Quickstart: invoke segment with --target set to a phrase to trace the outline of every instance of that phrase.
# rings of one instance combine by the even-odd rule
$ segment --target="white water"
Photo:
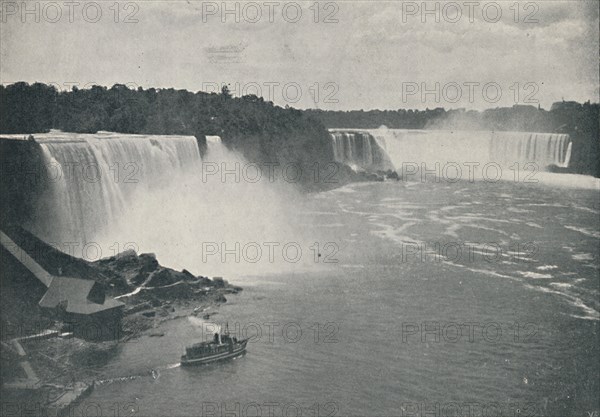
[[[566,169],[569,165],[572,145],[567,134],[534,133],[512,132],[493,132],[490,144],[490,159],[497,162],[503,166],[509,166],[515,163],[535,163],[543,168],[553,165]]]
[[[195,137],[177,136],[159,136],[125,135],[103,132],[94,135],[53,133],[36,136],[44,154],[46,174],[45,178],[48,184],[35,224],[36,231],[48,240],[57,243],[90,241],[101,231],[121,218],[127,211],[134,191],[141,188],[150,189],[168,184],[173,173],[198,166],[201,158]]]
[[[91,136],[53,132],[36,136],[43,150],[49,182],[31,227],[38,235],[67,253],[93,261],[132,248],[139,252],[154,252],[162,264],[180,269],[186,268],[197,274],[214,275],[262,274],[267,272],[298,271],[321,265],[323,258],[315,260],[314,255],[322,252],[326,243],[307,235],[305,220],[295,216],[297,202],[303,199],[288,183],[246,181],[242,173],[246,163],[240,155],[227,149],[218,136],[207,136],[207,154],[201,157],[196,139],[190,136],[161,136],[127,135],[103,132]],[[450,141],[446,139],[448,133],[417,131],[388,131],[341,134],[343,144],[337,151],[352,152],[351,156],[365,167],[385,167],[391,158],[395,166],[410,157],[424,161],[489,160],[489,150],[477,145],[482,139],[478,132],[453,133]],[[501,152],[536,157],[539,161],[550,160],[564,164],[568,163],[568,147],[562,138],[547,134],[546,142],[535,138],[515,140],[516,152],[507,147]],[[598,188],[598,179],[583,182],[578,176],[538,173],[536,180],[569,187],[572,178],[582,188]],[[298,247],[301,251],[299,259],[295,256]],[[568,177],[558,183],[554,179]],[[430,145],[425,147],[419,137]],[[354,152],[356,146],[364,153]],[[461,154],[470,149],[467,157]]]
[[[331,134],[334,157],[335,161],[344,163],[356,170],[363,170],[372,171],[394,169],[394,168],[385,150],[375,138],[374,136],[365,131],[342,131],[332,130]]]
[[[571,153],[571,143],[567,134],[509,132],[473,131],[410,130],[402,129],[388,129],[384,127],[379,129],[363,130],[331,129],[332,144],[336,161],[372,170],[370,153],[360,152],[365,145],[372,143],[385,154],[384,158],[390,161],[398,172],[405,172],[416,167],[421,170],[434,170],[438,164],[443,172],[445,166],[457,165],[464,169],[470,165],[480,168],[491,164],[516,171],[543,171],[552,166],[564,168],[568,167]]]
[[[154,252],[162,264],[179,269],[185,268],[196,274],[226,276],[303,268],[310,264],[312,257],[310,250],[311,242],[302,238],[301,227],[295,224],[292,214],[296,191],[287,184],[281,185],[266,180],[253,183],[245,180],[243,173],[246,162],[240,155],[227,149],[218,136],[207,136],[207,154],[202,158],[195,138],[190,136],[151,136],[104,133],[85,135],[51,133],[35,137],[42,146],[49,177],[56,177],[48,186],[32,228],[43,238],[76,256],[93,261],[132,248],[138,252]],[[294,259],[297,246],[304,252],[297,262],[287,262],[284,256]],[[284,254],[282,249],[287,243],[293,246]],[[74,249],[69,248],[70,241],[75,243]],[[54,171],[69,174],[53,175]]]

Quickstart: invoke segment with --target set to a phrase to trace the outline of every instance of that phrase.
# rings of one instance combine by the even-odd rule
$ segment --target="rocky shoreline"
[[[93,263],[100,274],[107,278],[108,294],[126,304],[124,313],[122,338],[137,337],[163,321],[191,315],[196,315],[210,307],[214,307],[227,301],[225,294],[237,294],[242,288],[230,284],[220,277],[195,276],[186,270],[178,271],[160,265],[153,254],[137,254],[130,250],[109,258],[102,259]]]
[[[200,316],[206,319],[215,314],[219,305],[227,301],[226,296],[238,293],[242,288],[230,284],[220,277],[195,276],[186,270],[178,271],[160,265],[154,254],[137,254],[133,251],[127,251],[111,257],[89,262],[48,249],[46,262],[50,257],[54,267],[67,270],[71,274],[77,270],[89,276],[93,271],[94,279],[104,285],[107,295],[125,303],[121,328],[112,340],[97,342],[75,338],[64,322],[44,320],[44,328],[37,328],[35,336],[27,335],[7,340],[6,330],[3,335],[1,354],[3,368],[1,389],[4,408],[19,415],[28,410],[35,410],[35,415],[68,415],[74,406],[93,390],[100,377],[98,368],[108,363],[118,354],[123,343],[142,336],[159,337],[164,336],[157,328],[166,321],[192,316]],[[12,323],[34,318],[38,312],[33,311],[32,317],[10,317]],[[33,376],[21,377],[25,368],[30,369]]]

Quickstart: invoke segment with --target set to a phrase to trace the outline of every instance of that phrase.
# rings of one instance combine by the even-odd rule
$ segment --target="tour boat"
[[[227,331],[223,334],[219,333],[215,333],[212,341],[208,342],[202,342],[196,343],[186,348],[186,353],[181,356],[181,365],[199,365],[206,364],[237,357],[245,353],[248,339],[239,340],[235,337],[230,336]]]

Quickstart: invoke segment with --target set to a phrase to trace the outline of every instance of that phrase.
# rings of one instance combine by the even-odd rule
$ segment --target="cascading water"
[[[54,133],[36,135],[36,140],[40,143],[45,161],[45,179],[48,184],[36,217],[34,228],[37,233],[47,240],[57,242],[87,242],[122,216],[135,189],[159,186],[168,182],[171,175],[175,172],[191,168],[200,163],[200,154],[195,137],[177,136],[159,136],[125,135],[103,132],[94,135]]]
[[[292,213],[297,192],[287,184],[272,183],[265,174],[262,181],[246,180],[244,174],[247,163],[241,156],[227,148],[218,136],[206,136],[207,152],[201,156],[196,138],[188,136],[127,135],[103,132],[91,135],[52,132],[35,136],[44,154],[46,175],[49,179],[33,220],[27,227],[44,239],[75,256],[90,260],[113,255],[125,249],[134,249],[139,252],[154,252],[163,265],[209,275],[231,275],[259,273],[311,266],[310,242],[302,237],[302,228],[294,223]],[[299,262],[285,262],[282,250],[287,244],[303,248],[304,254]]]
[[[411,165],[420,169],[424,166],[429,170],[439,166],[473,164],[485,165],[493,164],[518,170],[526,169],[534,163],[536,169],[541,171],[551,166],[564,168],[568,167],[572,145],[567,134],[509,132],[467,131],[411,130],[381,128],[361,131],[337,129],[331,129],[332,144],[336,161],[350,165],[354,164],[368,170],[372,170],[374,164],[360,152],[361,147],[358,143],[374,142],[398,172],[404,172],[404,167]]]
[[[434,167],[436,163],[443,165],[450,163],[476,162],[487,161],[489,153],[489,143],[485,137],[485,132],[460,132],[413,130],[379,129],[370,131],[380,142],[385,143],[388,154],[396,169],[400,171],[405,164],[425,164],[429,170]]]
[[[391,162],[388,157],[386,152],[374,136],[365,131],[343,131],[331,130],[331,134],[334,157],[334,161],[346,164],[356,170],[362,170],[373,171],[393,169]]]
[[[507,166],[516,163],[524,164],[529,163],[533,163],[537,164],[541,167],[547,167],[552,165],[563,168],[567,168],[570,160],[572,143],[570,141],[568,135],[564,134],[531,133],[515,132],[494,132],[491,137],[490,154],[490,158],[497,161],[500,165]]]

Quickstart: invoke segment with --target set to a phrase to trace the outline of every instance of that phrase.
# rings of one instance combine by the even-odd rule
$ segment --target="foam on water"
[[[473,184],[472,189],[447,190],[449,194],[464,194],[468,201],[448,201],[447,196],[438,202],[433,196],[439,192],[437,185],[423,185],[423,191],[412,191],[389,184],[377,184],[380,191],[387,190],[378,201],[376,195],[366,198],[364,189],[358,199],[350,196],[338,200],[339,207],[346,213],[359,216],[368,221],[371,226],[370,233],[396,245],[395,256],[403,262],[432,263],[447,265],[477,274],[520,282],[528,288],[541,287],[540,291],[559,296],[571,306],[580,310],[583,314],[573,315],[589,320],[596,320],[598,316],[597,307],[585,279],[576,278],[565,282],[548,282],[558,278],[564,279],[577,274],[578,266],[568,260],[580,261],[585,267],[595,267],[595,256],[575,250],[586,243],[578,240],[568,240],[569,244],[556,245],[548,232],[552,229],[559,233],[562,227],[591,221],[597,223],[593,216],[595,210],[580,203],[577,217],[571,215],[573,203],[566,194],[563,198],[567,204],[552,194],[545,193],[524,197],[518,194],[512,196],[502,191],[508,188],[510,184],[492,188],[481,185]],[[457,260],[451,259],[453,254],[439,249],[457,244],[464,250]],[[481,197],[484,190],[490,201],[472,199],[471,194]],[[594,230],[590,227],[577,225],[577,232]],[[402,197],[386,195],[395,189]],[[505,200],[500,204],[495,202],[497,197]],[[420,198],[421,193],[428,195],[430,199]],[[532,193],[524,188],[518,192]],[[405,251],[408,244],[413,252]],[[535,244],[530,247],[526,246],[529,241]],[[498,195],[493,194],[495,188],[499,191]]]
[[[558,266],[554,265],[543,265],[539,266],[535,269],[543,271],[550,270],[558,269]]]
[[[576,231],[584,235],[598,239],[600,239],[600,231],[590,229],[590,228],[581,227],[570,225],[563,226],[567,229],[571,230]]]
[[[516,272],[526,278],[537,279],[551,279],[554,277],[553,276],[549,274],[545,274],[529,271],[518,271]]]

